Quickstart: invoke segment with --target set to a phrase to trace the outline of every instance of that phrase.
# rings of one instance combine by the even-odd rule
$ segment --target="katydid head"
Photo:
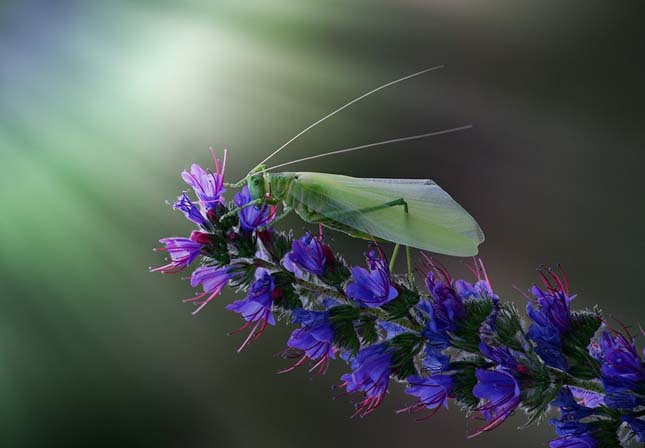
[[[268,174],[266,171],[266,165],[258,165],[247,177],[247,186],[252,200],[260,199],[265,198],[267,191],[267,186],[266,177]]]

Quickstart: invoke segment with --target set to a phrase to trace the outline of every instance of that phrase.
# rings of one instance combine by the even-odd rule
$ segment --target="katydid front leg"
[[[293,208],[289,206],[285,206],[285,207],[282,213],[275,217],[274,220],[269,223],[272,226],[276,223],[283,219],[290,214],[293,210]],[[268,228],[268,224],[267,226],[262,226],[257,228],[256,230],[258,231],[262,231]]]
[[[256,206],[262,204],[264,200],[262,198],[258,198],[258,199],[253,200],[224,214],[220,219],[224,219],[237,214],[242,210],[248,207],[252,206]]]
[[[223,185],[228,188],[234,188],[236,189],[242,187],[247,181],[247,179],[245,178],[235,183],[230,183],[226,182],[225,181]]]

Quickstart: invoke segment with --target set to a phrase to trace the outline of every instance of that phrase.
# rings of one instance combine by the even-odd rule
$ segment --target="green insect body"
[[[438,65],[400,78],[382,85],[352,100],[305,128],[269,155],[240,181],[230,186],[239,188],[246,183],[252,200],[243,207],[283,203],[284,212],[275,219],[273,223],[294,211],[305,221],[323,225],[359,238],[389,241],[396,244],[390,265],[393,266],[400,245],[406,246],[408,275],[412,279],[410,247],[455,256],[472,256],[478,253],[478,245],[484,241],[484,236],[477,222],[447,193],[432,180],[386,179],[369,179],[322,173],[302,172],[270,173],[275,168],[328,156],[395,143],[442,135],[469,129],[468,125],[406,137],[392,139],[307,157],[267,168],[265,163],[297,138],[342,110],[380,90],[417,76],[443,68]],[[228,214],[238,213],[238,208]]]
[[[471,256],[477,254],[477,246],[484,241],[484,236],[478,224],[452,197],[431,180],[388,179],[368,179],[314,172],[270,173],[264,171],[264,167],[259,167],[248,177],[247,184],[254,203],[284,204],[285,212],[281,217],[294,210],[304,221],[318,224],[364,239],[378,239],[433,252],[457,256]]]

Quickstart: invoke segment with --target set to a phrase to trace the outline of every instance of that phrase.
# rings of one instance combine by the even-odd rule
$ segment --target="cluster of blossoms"
[[[380,405],[392,383],[404,383],[413,403],[399,412],[421,414],[419,420],[426,419],[453,401],[466,412],[472,423],[470,438],[497,427],[518,409],[526,413],[529,424],[543,420],[552,409],[559,409],[559,418],[549,419],[558,436],[549,443],[552,448],[619,447],[645,443],[645,363],[626,327],[619,331],[608,326],[597,309],[574,311],[565,273],[540,269],[541,286],[533,286],[527,295],[527,318],[522,318],[513,304],[498,300],[480,259],[471,266],[476,282],[454,279],[442,265],[426,256],[422,263],[425,287],[419,289],[410,277],[393,274],[380,247],[371,245],[366,255],[366,267],[348,265],[341,256],[333,252],[321,234],[307,234],[299,238],[270,228],[276,213],[274,205],[251,206],[229,213],[252,201],[246,186],[227,203],[223,179],[225,164],[217,160],[215,173],[194,165],[181,176],[194,192],[194,199],[184,192],[173,206],[199,227],[187,238],[177,237],[160,240],[169,256],[168,264],[152,270],[174,274],[201,260],[189,279],[193,287],[201,287],[201,293],[184,301],[196,304],[194,314],[204,309],[227,285],[246,294],[245,298],[228,304],[225,308],[239,314],[244,323],[237,331],[245,334],[240,350],[258,338],[279,320],[296,325],[281,355],[292,360],[281,372],[289,372],[305,365],[311,373],[324,374],[331,359],[338,358],[349,366],[349,372],[341,377],[342,394],[358,394],[353,416],[365,417]]]

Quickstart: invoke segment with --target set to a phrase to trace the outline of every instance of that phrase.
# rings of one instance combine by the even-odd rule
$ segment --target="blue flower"
[[[295,351],[295,356],[301,357],[292,367],[282,370],[281,373],[291,371],[300,366],[309,359],[313,364],[309,372],[318,369],[318,374],[323,374],[327,370],[329,359],[335,359],[335,349],[333,345],[334,333],[331,323],[328,318],[329,314],[325,311],[309,311],[302,309],[297,309],[294,314],[294,321],[301,324],[302,327],[293,331],[287,343],[290,350],[285,351],[285,355],[292,356],[293,352],[291,350]]]
[[[423,366],[435,375],[449,369],[450,357],[442,352],[450,346],[450,337],[448,332],[456,330],[458,324],[465,316],[466,311],[461,297],[451,285],[447,274],[443,274],[444,282],[432,271],[428,271],[425,280],[426,286],[431,295],[428,299],[421,299],[417,306],[418,310],[427,316],[425,329],[421,333],[428,341],[423,362]],[[460,287],[466,288],[465,283]]]
[[[450,356],[442,352],[450,346],[449,337],[444,333],[434,333],[426,329],[421,333],[427,340],[423,362],[423,367],[428,370],[433,374],[438,374],[449,369],[450,365]]]
[[[554,367],[564,371],[568,370],[568,363],[564,355],[561,350],[561,340],[560,333],[557,328],[550,326],[541,326],[536,324],[532,324],[527,332],[527,338],[535,343],[535,351],[548,366]]]
[[[499,425],[513,412],[520,402],[520,387],[513,375],[501,370],[488,370],[479,368],[476,372],[478,382],[473,389],[472,394],[484,402],[478,409],[478,411],[487,423],[474,434],[468,437],[473,437],[487,431],[493,429]]]
[[[213,173],[205,170],[197,164],[193,164],[190,171],[183,171],[181,176],[186,183],[193,188],[200,204],[204,210],[211,209],[223,202],[222,194],[225,192],[223,174],[223,172],[220,173],[219,164],[217,164],[217,172]]]
[[[568,386],[568,387],[576,401],[580,404],[589,408],[595,408],[604,405],[604,395],[600,393],[584,389],[574,386]]]
[[[343,382],[340,386],[346,388],[347,393],[362,392],[365,398],[358,404],[352,417],[359,415],[363,417],[374,411],[382,401],[388,388],[390,373],[391,375],[392,353],[387,342],[375,344],[361,350],[351,362],[351,365],[353,370],[351,374],[345,374],[340,378]]]
[[[204,292],[192,298],[184,299],[184,302],[197,302],[199,306],[192,313],[196,314],[221,293],[222,289],[227,285],[232,276],[229,272],[229,267],[204,266],[195,270],[191,277],[191,286],[195,287],[201,284]],[[209,297],[200,301],[205,295],[209,295]]]
[[[255,323],[248,336],[238,350],[239,353],[249,342],[257,340],[265,330],[268,324],[275,325],[275,319],[272,313],[272,307],[274,296],[276,292],[274,280],[267,270],[258,270],[257,278],[254,283],[250,286],[247,298],[236,301],[226,306],[226,309],[240,314],[246,323],[235,332],[241,331]]]
[[[549,444],[549,448],[595,448],[599,446],[596,441],[594,437],[589,434],[583,434],[581,435],[577,435],[560,437],[551,441]]]
[[[508,347],[494,347],[482,342],[479,345],[479,349],[484,356],[497,364],[501,367],[510,371],[521,371],[523,372],[526,367],[520,364]]]
[[[596,409],[579,404],[576,400],[571,390],[567,387],[563,387],[558,393],[556,398],[551,404],[559,407],[561,415],[561,419],[552,419],[548,422],[555,427],[556,433],[560,436],[582,435],[589,431],[589,427],[587,423],[580,422],[581,420],[596,413]]]
[[[292,250],[287,255],[290,261],[294,263],[302,269],[318,276],[322,276],[325,272],[326,265],[333,261],[333,254],[328,246],[324,244],[321,237],[315,237],[308,233],[303,237],[292,242]]]
[[[527,304],[527,313],[534,323],[530,326],[526,336],[534,343],[536,351],[547,365],[566,371],[569,367],[568,363],[561,350],[562,336],[569,332],[572,327],[570,304],[575,297],[569,294],[566,278],[562,279],[552,271],[539,271],[547,290],[542,289],[535,285],[531,288],[531,292],[535,298],[535,303]]]
[[[389,340],[401,334],[407,333],[411,330],[401,325],[397,324],[393,322],[383,320],[379,320],[378,323],[379,327],[383,329],[386,333],[385,340]]]
[[[645,404],[645,368],[633,340],[619,333],[613,336],[607,332],[603,332],[598,342],[590,348],[590,352],[601,364],[601,377],[606,393],[605,401],[608,406],[615,409],[632,409],[637,406]]]
[[[179,210],[186,216],[186,218],[202,227],[208,227],[209,223],[203,215],[198,206],[195,205],[184,192],[178,199],[173,206],[174,209]]]
[[[202,248],[202,245],[188,238],[178,237],[161,239],[160,241],[165,247],[157,250],[163,250],[167,251],[171,258],[171,262],[163,266],[151,269],[151,272],[174,273],[181,271],[191,264],[199,255]]]
[[[434,375],[430,377],[411,376],[407,380],[409,387],[404,391],[408,394],[417,397],[418,401],[412,405],[397,412],[409,412],[414,413],[419,412],[424,409],[428,409],[432,412],[418,420],[423,420],[431,417],[439,410],[442,405],[448,408],[448,402],[453,386],[453,377],[449,375]]]
[[[430,300],[420,304],[423,310],[428,313],[431,318],[428,325],[431,330],[436,333],[455,330],[457,322],[461,321],[465,316],[465,308],[462,299],[452,287],[452,286],[437,279],[434,273],[431,271],[426,275],[425,282],[427,287],[431,295]]]
[[[482,300],[489,299],[496,302],[500,299],[493,291],[488,280],[479,280],[474,285],[462,279],[457,279],[454,283],[453,287],[457,294],[464,300],[469,299]]]
[[[369,271],[361,267],[352,267],[352,280],[345,290],[346,294],[355,300],[360,304],[370,308],[379,307],[389,302],[398,296],[398,292],[391,280],[389,268],[383,258],[371,253],[368,256]]]
[[[531,289],[532,294],[536,297],[537,306],[531,303],[527,304],[527,312],[534,322],[541,326],[550,326],[558,329],[561,333],[570,330],[572,324],[570,310],[570,303],[576,296],[568,296],[563,290],[557,289],[552,289],[545,291],[534,285]]]
[[[273,220],[277,210],[275,206],[264,204],[257,206],[249,206],[242,209],[239,213],[240,225],[241,229],[249,231],[255,230],[257,227],[265,226]],[[235,203],[239,208],[251,202],[252,198],[247,186],[244,186],[242,190],[235,195],[234,200]]]

